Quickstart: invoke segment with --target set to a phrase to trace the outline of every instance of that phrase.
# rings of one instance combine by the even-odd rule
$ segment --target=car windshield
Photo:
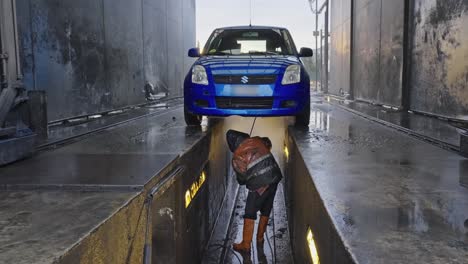
[[[232,56],[253,55],[296,55],[296,50],[288,31],[283,29],[218,29],[212,34],[205,47],[204,52],[205,55],[217,55],[221,56],[226,55]]]

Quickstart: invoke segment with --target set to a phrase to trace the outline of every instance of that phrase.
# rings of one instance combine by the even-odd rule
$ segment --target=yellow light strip
[[[308,228],[307,235],[307,237],[306,237],[309,248],[310,254],[311,254],[312,262],[314,264],[319,264],[320,262],[318,252],[316,246],[316,245],[313,234],[310,228]]]
[[[197,194],[199,190],[202,186],[206,180],[206,175],[204,171],[202,171],[202,172],[198,179],[194,182],[192,184],[189,189],[185,192],[185,208],[189,208],[188,207]]]
[[[286,159],[286,161],[289,161],[289,150],[287,146],[285,144],[284,148],[284,152]]]

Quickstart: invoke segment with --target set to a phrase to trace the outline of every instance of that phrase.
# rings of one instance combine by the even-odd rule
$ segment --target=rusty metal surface
[[[468,121],[468,65],[466,59],[468,55],[468,0],[452,0],[448,1],[436,0],[414,0],[414,12],[412,39],[413,47],[411,55],[412,64],[411,85],[411,108],[414,110],[452,118],[462,119]]]
[[[181,95],[182,80],[187,69],[186,48],[195,45],[195,2],[146,0],[134,1],[86,0],[82,1],[18,0],[18,18],[22,56],[22,64],[24,68],[26,88],[30,90],[46,90],[48,98],[48,116],[51,121],[116,109],[145,102],[144,86],[146,82],[153,84],[157,93],[166,92],[171,96]]]
[[[401,106],[402,102],[402,83],[404,20],[404,0],[393,1],[373,0],[355,0],[354,11],[353,45],[352,72],[353,72],[352,81],[353,93],[356,99],[394,106]]]

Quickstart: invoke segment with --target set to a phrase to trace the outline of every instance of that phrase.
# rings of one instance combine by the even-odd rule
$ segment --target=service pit
[[[466,221],[468,217],[468,192],[464,184],[467,173],[464,158],[457,154],[426,143],[333,106],[315,100],[311,117],[312,122],[308,130],[291,127],[288,118],[258,118],[252,135],[271,136],[275,157],[282,164],[285,176],[275,202],[275,208],[267,232],[270,243],[266,243],[263,257],[255,247],[250,256],[239,256],[230,249],[230,244],[240,238],[245,189],[239,188],[231,174],[230,155],[226,146],[224,133],[230,128],[249,132],[254,119],[237,117],[207,122],[200,128],[186,127],[183,123],[181,107],[176,106],[161,114],[140,119],[102,131],[86,138],[0,169],[1,200],[0,205],[0,262],[9,263],[143,263],[145,240],[151,245],[151,263],[240,263],[265,263],[311,263],[318,260],[322,263],[446,263],[447,258],[462,264],[468,257]],[[147,193],[157,189],[150,204]]]

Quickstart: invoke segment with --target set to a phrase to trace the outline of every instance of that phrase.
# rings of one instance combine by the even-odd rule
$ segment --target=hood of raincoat
[[[239,131],[233,130],[229,130],[226,134],[226,138],[229,148],[231,152],[234,152],[238,147],[245,139],[250,138],[251,137],[247,134]],[[262,137],[261,139],[262,139],[267,147],[271,149],[272,147],[272,143],[270,139],[266,137]]]
[[[226,134],[226,138],[229,148],[231,152],[234,152],[242,142],[246,139],[250,137],[248,134],[239,131],[233,130],[229,130]]]

